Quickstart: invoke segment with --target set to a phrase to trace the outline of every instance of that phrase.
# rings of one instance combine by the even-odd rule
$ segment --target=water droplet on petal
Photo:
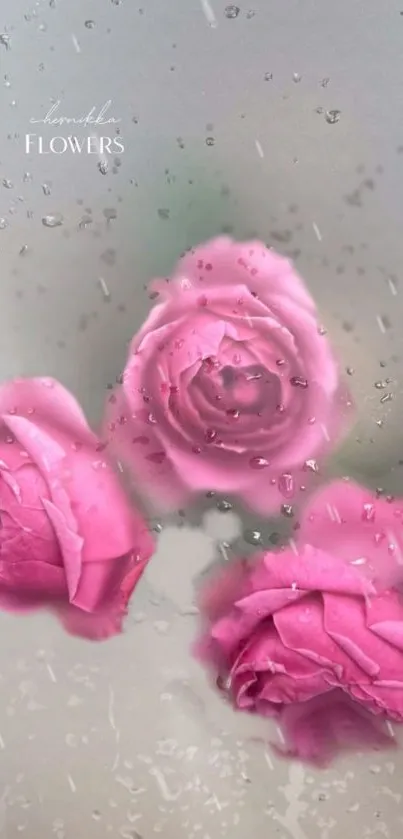
[[[240,415],[240,411],[237,409],[233,408],[227,410],[226,413],[229,418],[235,420],[239,419]]]
[[[305,389],[308,387],[308,382],[304,377],[298,376],[294,376],[290,378],[290,383],[293,387],[297,387]]]
[[[205,433],[205,439],[207,443],[211,443],[215,441],[217,437],[217,431],[213,429],[207,429]]]
[[[319,467],[317,461],[313,459],[309,459],[305,461],[304,466],[305,471],[310,471],[316,473],[320,472],[319,471]]]
[[[161,465],[164,461],[166,457],[166,453],[162,451],[152,453],[146,456],[146,459],[152,463],[159,465]]]
[[[375,506],[371,503],[364,503],[363,507],[362,516],[362,520],[364,521],[373,522],[375,518]]]
[[[284,497],[289,498],[293,496],[295,489],[294,483],[294,479],[292,475],[288,473],[283,473],[279,478],[278,484],[279,490]]]
[[[150,412],[147,417],[147,422],[150,424],[156,424],[157,422],[157,421],[153,413],[151,412]]]
[[[257,470],[265,468],[269,466],[270,465],[268,460],[264,457],[260,456],[253,456],[249,461],[249,463],[250,467]]]

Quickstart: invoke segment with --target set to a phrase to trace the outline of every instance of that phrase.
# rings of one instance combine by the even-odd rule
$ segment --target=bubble
[[[63,217],[60,213],[51,214],[47,215],[42,218],[42,223],[45,227],[52,228],[60,226],[63,224]]]
[[[269,462],[265,457],[261,456],[253,456],[249,461],[249,463],[250,467],[257,470],[265,468],[269,466]]]
[[[325,116],[326,122],[330,124],[334,124],[338,122],[340,119],[341,115],[341,111],[336,109],[332,109],[327,111],[326,110]]]
[[[240,8],[237,6],[232,4],[225,7],[224,12],[225,16],[229,19],[233,19],[237,18],[240,12]]]

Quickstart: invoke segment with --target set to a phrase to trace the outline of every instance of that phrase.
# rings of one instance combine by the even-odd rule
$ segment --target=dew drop
[[[341,111],[336,109],[332,109],[327,111],[326,110],[325,116],[326,122],[330,124],[334,124],[338,122],[340,119],[341,115]]]
[[[60,226],[63,224],[63,216],[59,213],[47,215],[42,218],[42,223],[45,227],[52,228]]]
[[[251,529],[246,529],[243,533],[243,538],[246,543],[254,546],[263,544],[262,535],[260,531]]]
[[[269,462],[265,457],[261,456],[254,456],[249,460],[249,464],[252,469],[256,469],[257,470],[265,468],[269,466]]]
[[[237,18],[240,12],[240,8],[238,6],[231,4],[231,5],[226,6],[224,11],[225,17],[229,19],[233,19]]]
[[[221,512],[227,512],[233,509],[233,507],[232,503],[226,500],[222,499],[218,501],[216,505],[217,509]]]

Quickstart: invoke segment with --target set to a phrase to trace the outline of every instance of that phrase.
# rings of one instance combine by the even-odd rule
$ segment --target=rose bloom
[[[195,652],[215,674],[218,684],[228,695],[236,708],[278,719],[284,739],[280,752],[325,765],[340,749],[381,747],[395,744],[386,721],[403,721],[403,604],[402,593],[403,501],[379,499],[354,483],[335,481],[313,497],[303,515],[294,548],[259,554],[251,561],[236,562],[212,578],[201,593],[200,604],[205,628]]]
[[[70,633],[94,639],[107,637],[120,631],[130,596],[143,569],[153,550],[153,542],[141,517],[129,504],[97,438],[91,431],[77,402],[57,381],[46,378],[12,380],[0,386],[0,608],[23,613],[43,606],[54,610]]]
[[[303,282],[290,263],[257,241],[238,243],[226,238],[217,238],[188,252],[180,261],[171,280],[156,281],[152,287],[159,300],[132,341],[121,385],[110,398],[106,413],[105,435],[120,458],[128,463],[139,486],[159,508],[169,510],[186,503],[195,494],[209,490],[237,495],[255,511],[265,514],[293,497],[301,481],[305,484],[307,475],[302,473],[306,459],[316,468],[314,459],[338,441],[349,403],[340,386],[338,370],[328,339],[318,325],[316,307]]]

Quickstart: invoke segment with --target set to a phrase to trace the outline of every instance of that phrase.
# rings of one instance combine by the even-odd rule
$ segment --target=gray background
[[[403,6],[393,0],[250,0],[233,19],[225,17],[225,0],[114,0],[64,0],[28,2],[0,0],[0,219],[1,296],[0,315],[0,376],[54,374],[80,398],[91,420],[97,424],[107,388],[121,371],[128,341],[149,308],[146,280],[169,272],[183,248],[224,230],[237,237],[258,236],[294,258],[319,303],[324,322],[350,376],[360,420],[331,469],[398,493],[400,487],[402,388],[402,302],[403,29]],[[125,635],[101,646],[66,638],[51,619],[43,615],[23,620],[0,615],[0,832],[9,839],[20,836],[151,838],[154,834],[175,839],[263,836],[327,839],[341,835],[396,836],[401,828],[401,756],[345,759],[331,771],[320,774],[267,757],[264,746],[265,726],[232,714],[210,690],[188,650],[194,631],[191,582],[218,553],[217,541],[239,537],[240,521],[216,513],[199,532],[188,524],[163,530],[158,554],[137,591]],[[59,98],[58,114],[77,118],[111,99],[110,115],[117,117],[126,152],[102,174],[96,155],[25,155],[25,135]],[[44,139],[85,130],[41,126]],[[62,226],[44,227],[42,217],[59,212],[64,218]],[[327,109],[341,110],[338,123],[327,123]],[[100,277],[107,283],[109,297],[102,292]],[[374,383],[391,379],[382,391]],[[385,391],[394,398],[381,404]]]

